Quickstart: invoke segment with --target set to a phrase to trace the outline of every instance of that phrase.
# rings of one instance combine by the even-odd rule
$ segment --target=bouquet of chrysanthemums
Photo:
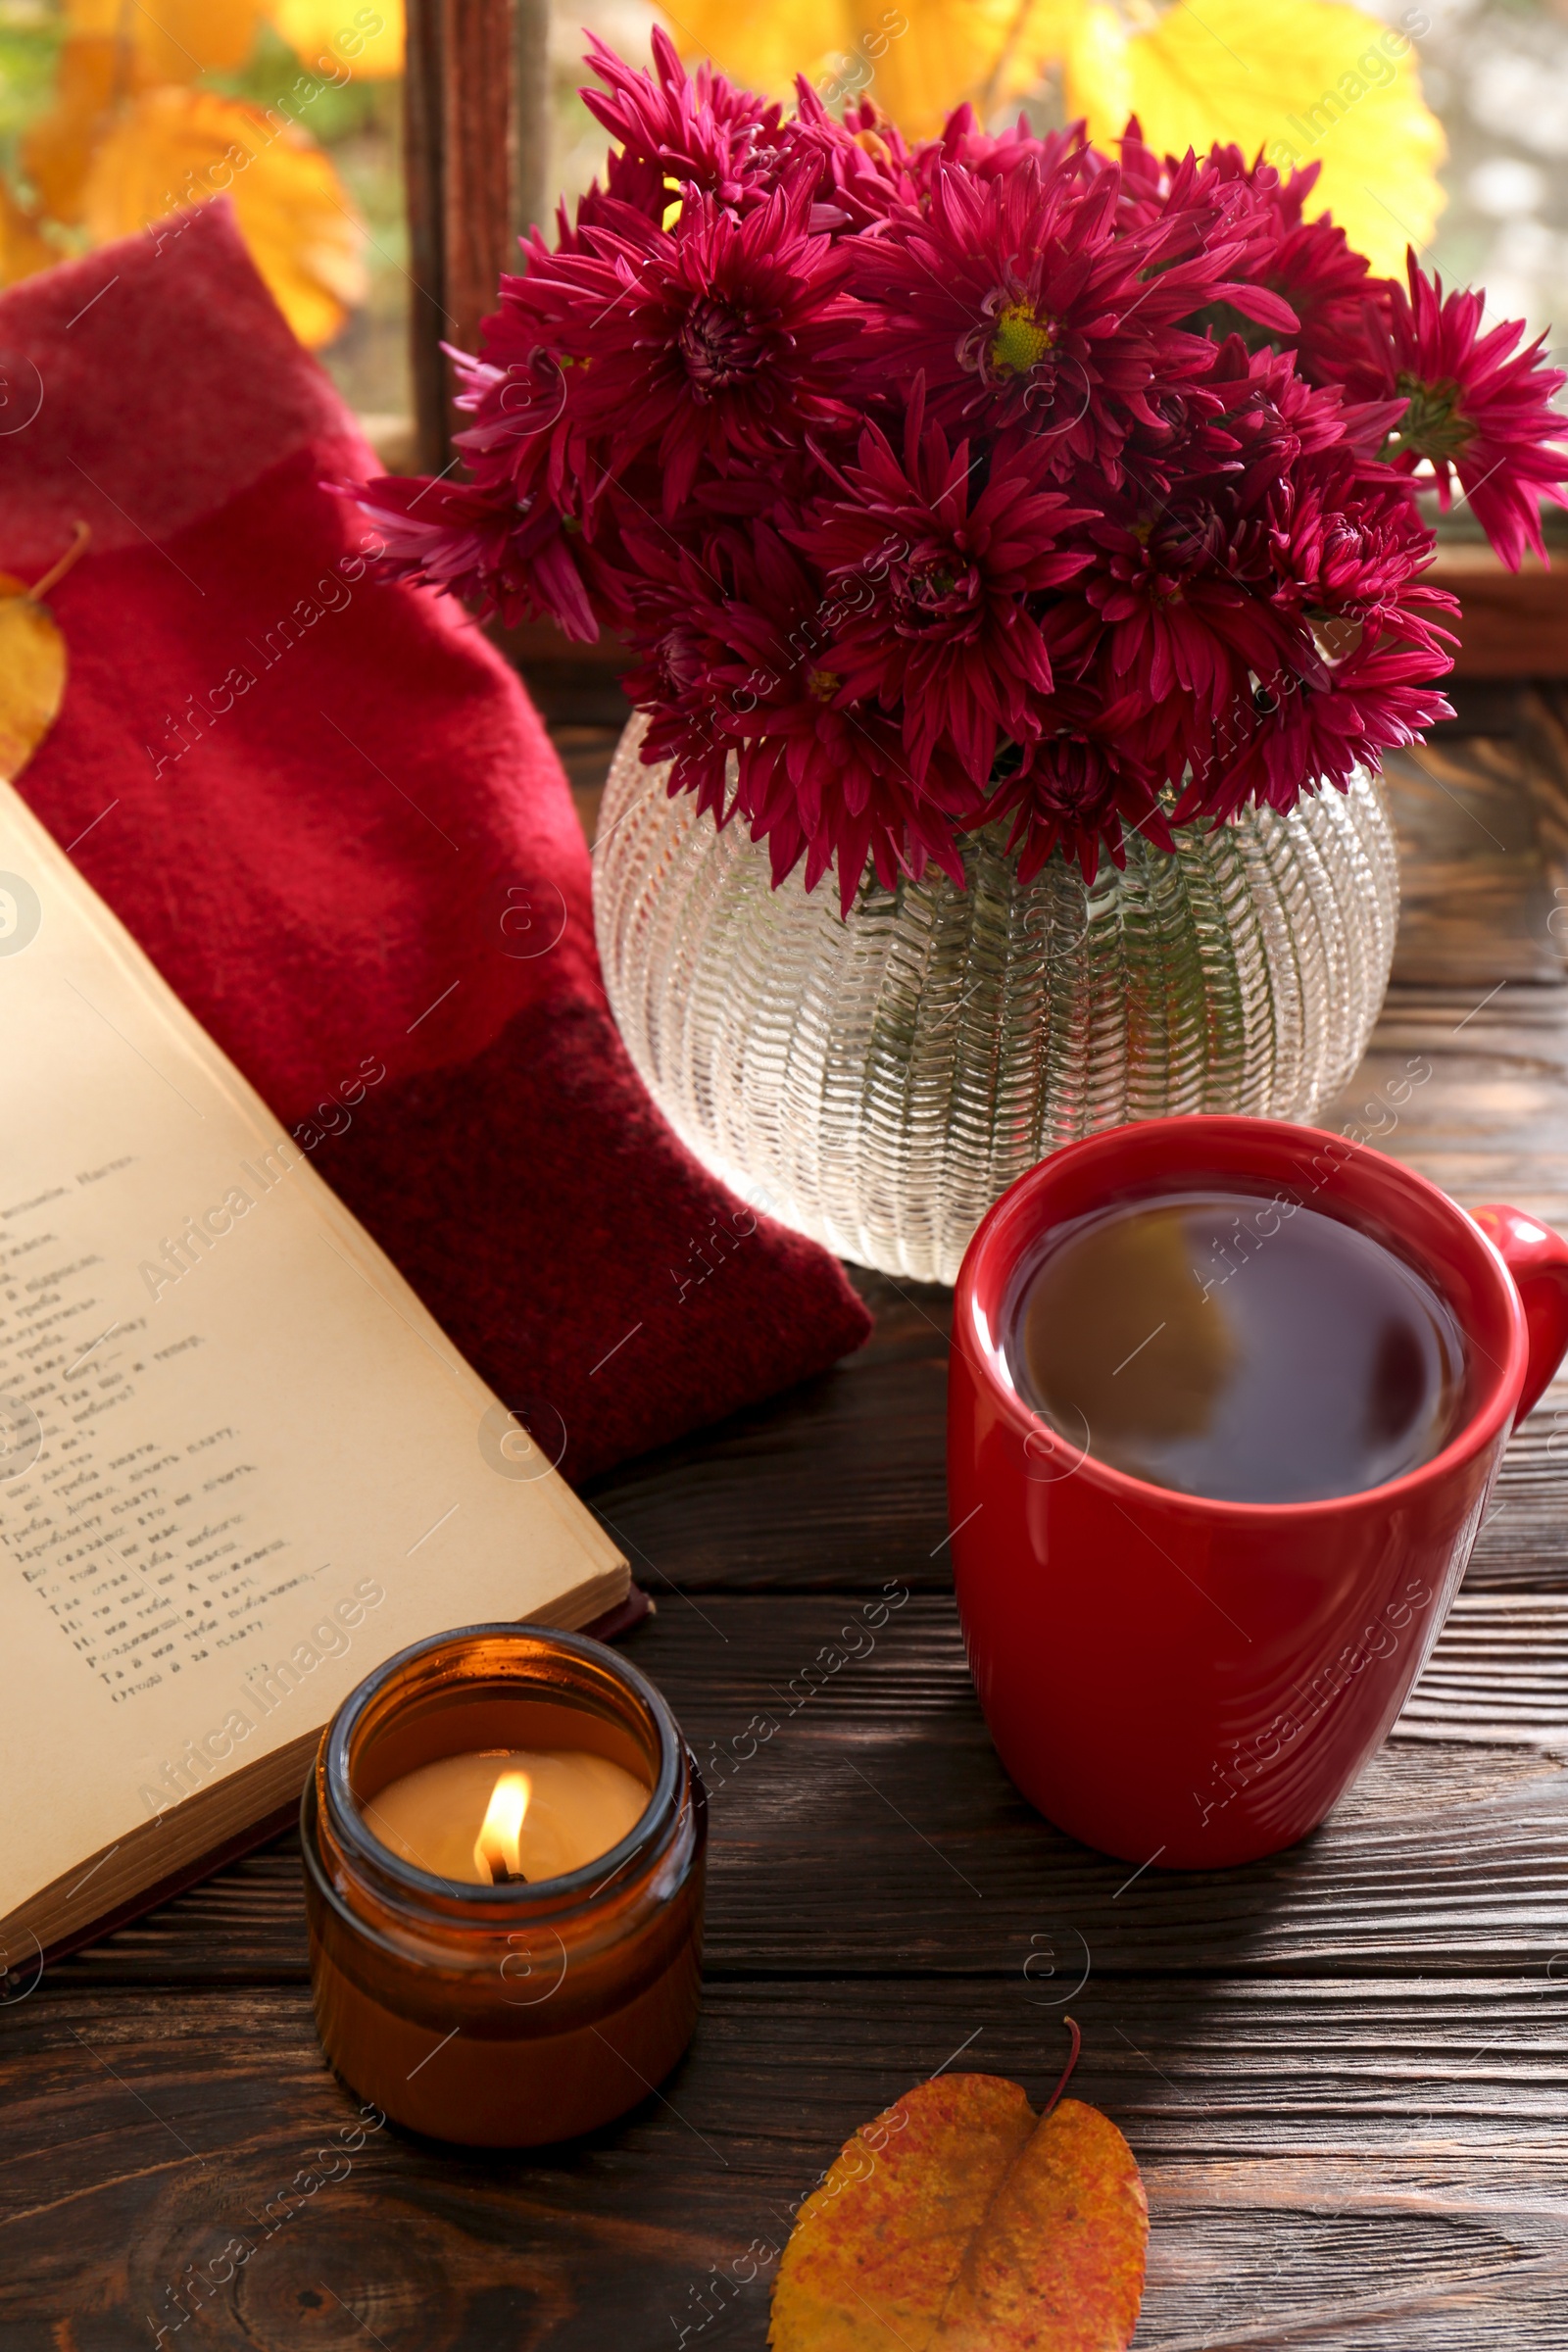
[[[722,823],[738,815],[769,843],[775,884],[804,857],[808,889],[834,861],[846,909],[870,859],[885,884],[933,860],[961,882],[960,835],[1004,819],[1025,880],[1058,848],[1091,874],[1131,826],[1168,847],[1168,826],[1334,784],[1441,717],[1453,600],[1424,580],[1435,543],[1416,494],[1463,495],[1506,563],[1541,545],[1540,503],[1568,478],[1553,373],[1512,323],[1484,328],[1482,297],[1445,291],[1409,260],[1408,286],[1378,277],[1328,220],[1303,218],[1317,167],[1289,177],[1232,148],[1161,157],[1129,125],[1115,159],[1068,133],[985,132],[963,107],[935,141],[911,147],[866,103],[834,120],[804,81],[793,119],[705,70],[692,79],[660,34],[653,78],[596,45],[588,103],[616,144],[606,172],[548,245],[536,232],[466,376],[467,486],[385,478],[366,490],[395,568],[511,619],[547,613],[579,640],[612,627],[635,650],[627,688],[649,719],[642,750]]]

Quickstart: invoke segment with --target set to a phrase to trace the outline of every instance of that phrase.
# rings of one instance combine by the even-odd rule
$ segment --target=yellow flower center
[[[812,697],[824,705],[829,704],[842,686],[843,680],[838,674],[826,669],[812,669],[808,676],[808,689]]]
[[[1056,332],[1051,321],[1041,318],[1029,304],[1018,301],[1006,305],[998,315],[996,331],[991,342],[989,356],[991,368],[999,375],[1028,374],[1053,348]]]

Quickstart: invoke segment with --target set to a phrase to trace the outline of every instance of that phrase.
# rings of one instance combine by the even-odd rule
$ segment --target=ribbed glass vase
[[[869,874],[845,920],[832,873],[809,895],[797,874],[773,891],[767,856],[736,822],[722,831],[637,757],[644,722],[634,716],[618,749],[603,802],[594,859],[597,937],[611,1004],[633,1059],[666,1116],[698,1157],[755,1202],[847,1257],[911,1279],[952,1281],[979,1217],[1012,1180],[1058,1145],[1112,1124],[1174,1112],[1232,1111],[1310,1120],[1353,1073],[1386,989],[1398,907],[1395,843],[1374,777],[1304,796],[1290,816],[1255,808],[1234,823],[1184,828],[1173,856],[1132,834],[1124,870],[1103,861],[1093,885],[1059,858],[1021,887],[1001,826],[969,837],[963,890],[936,871],[887,891]]]

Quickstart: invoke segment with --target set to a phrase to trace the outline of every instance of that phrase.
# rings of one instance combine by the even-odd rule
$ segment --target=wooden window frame
[[[405,165],[413,285],[411,350],[416,450],[421,468],[435,474],[451,468],[451,436],[464,420],[453,407],[454,371],[442,344],[476,353],[481,319],[495,310],[499,278],[516,265],[515,240],[525,226],[547,215],[550,143],[549,0],[409,0],[405,102]]]
[[[1551,570],[1530,556],[1518,573],[1509,572],[1488,547],[1449,544],[1440,547],[1430,577],[1460,598],[1459,646],[1454,675],[1479,679],[1568,676],[1568,550],[1559,549]]]

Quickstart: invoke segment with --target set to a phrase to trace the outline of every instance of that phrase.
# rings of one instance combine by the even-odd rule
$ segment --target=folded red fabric
[[[33,577],[89,522],[90,551],[50,599],[68,641],[71,670],[63,713],[20,780],[28,802],[485,1376],[576,1479],[820,1370],[866,1336],[864,1307],[826,1252],[740,1205],[679,1144],[636,1078],[609,1015],[593,940],[588,858],[559,761],[516,678],[469,619],[447,602],[374,578],[371,525],[324,483],[377,470],[324,373],[295,343],[246,256],[223,205],[18,285],[0,298],[0,564]]]

